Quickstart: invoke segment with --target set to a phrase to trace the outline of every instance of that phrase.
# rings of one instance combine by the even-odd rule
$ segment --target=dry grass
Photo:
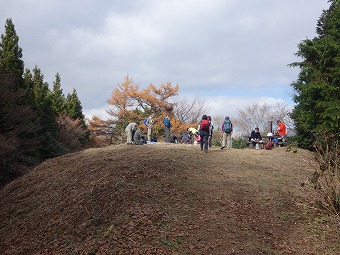
[[[306,151],[288,152],[283,148],[276,148],[270,151],[245,149],[241,150],[222,150],[217,147],[211,148],[207,154],[201,152],[198,147],[189,145],[162,144],[158,145],[134,146],[120,145],[82,151],[46,161],[28,174],[5,186],[0,192],[0,240],[1,254],[196,254],[336,254],[339,248],[339,226],[335,219],[324,214],[313,203],[314,191],[308,180],[314,170],[311,165],[315,166],[314,156]]]
[[[340,216],[340,146],[338,140],[334,139],[336,137],[330,137],[324,134],[324,142],[316,142],[315,144],[317,159],[319,166],[315,171],[314,180],[315,187],[319,192],[320,196],[324,199],[320,200],[324,205],[324,207],[331,211],[330,212]]]

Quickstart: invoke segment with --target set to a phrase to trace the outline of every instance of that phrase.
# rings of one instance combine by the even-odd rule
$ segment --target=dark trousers
[[[200,131],[200,136],[201,138],[200,143],[201,149],[203,149],[207,151],[208,149],[209,131],[201,130]]]
[[[166,142],[169,143],[171,142],[170,135],[170,128],[169,127],[165,127],[164,130],[165,130]]]

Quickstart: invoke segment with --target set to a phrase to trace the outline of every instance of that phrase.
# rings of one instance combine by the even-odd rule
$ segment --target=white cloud
[[[123,81],[125,75],[129,74],[138,85],[147,86],[151,83],[158,85],[169,81],[180,86],[180,95],[205,97],[213,113],[219,114],[219,110],[224,108],[224,98],[232,102],[226,109],[230,111],[260,97],[274,98],[278,100],[289,101],[290,83],[297,78],[298,69],[292,70],[286,66],[297,59],[293,54],[297,51],[297,42],[314,36],[317,19],[328,5],[326,0],[288,0],[284,1],[258,0],[247,1],[243,0],[128,0],[122,1],[118,0],[106,1],[81,0],[67,1],[17,0],[4,2],[0,11],[0,21],[4,22],[6,18],[12,18],[20,39],[19,44],[23,49],[23,59],[27,68],[32,69],[35,65],[39,66],[48,83],[52,85],[56,72],[61,75],[62,87],[66,93],[75,88],[82,103],[84,111],[89,114],[105,109],[106,100],[117,85]]]
[[[211,117],[218,116],[228,116],[233,119],[238,118],[238,110],[244,110],[245,107],[250,105],[257,104],[261,105],[266,104],[274,107],[276,104],[285,102],[283,100],[270,97],[265,97],[257,96],[252,98],[246,97],[238,97],[221,96],[217,97],[207,97],[205,101],[205,106],[206,104],[208,112],[207,114],[213,116]]]
[[[91,120],[93,116],[96,116],[103,120],[109,119],[110,117],[106,112],[107,107],[105,106],[104,106],[97,108],[85,109],[83,112],[83,113],[87,119]]]

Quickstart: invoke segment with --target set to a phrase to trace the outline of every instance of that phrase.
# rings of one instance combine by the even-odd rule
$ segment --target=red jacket
[[[282,122],[278,123],[279,128],[278,129],[278,134],[281,136],[285,136],[287,135],[287,131],[286,126],[284,123],[285,122]]]

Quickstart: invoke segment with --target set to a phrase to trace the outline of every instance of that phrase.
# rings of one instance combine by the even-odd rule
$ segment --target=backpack
[[[210,124],[209,120],[205,119],[207,120],[202,120],[200,124],[200,130],[209,131]]]
[[[274,144],[274,142],[273,141],[269,141],[265,146],[264,149],[267,150],[271,150]]]
[[[158,141],[158,137],[155,135],[154,134],[151,138],[151,142],[157,142]]]
[[[228,119],[224,121],[224,130],[222,130],[226,133],[231,133],[232,131],[232,125],[230,120]]]

